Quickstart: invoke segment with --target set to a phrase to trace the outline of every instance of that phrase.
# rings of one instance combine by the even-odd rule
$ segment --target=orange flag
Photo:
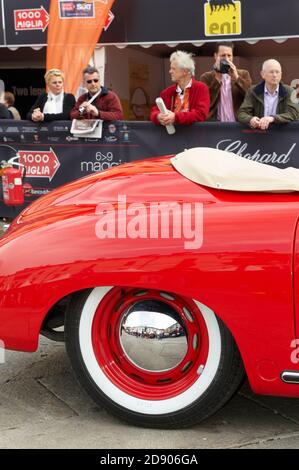
[[[66,91],[75,94],[81,81],[83,68],[87,66],[104,27],[109,11],[115,0],[92,0],[86,1],[68,0],[51,0],[50,7],[50,18],[48,30],[47,61],[46,66],[47,70],[57,68],[63,71],[65,75],[65,80],[64,87]]]

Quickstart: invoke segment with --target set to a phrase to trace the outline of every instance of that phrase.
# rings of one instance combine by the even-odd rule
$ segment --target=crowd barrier
[[[61,185],[88,174],[106,169],[124,163],[155,156],[175,154],[192,147],[211,147],[233,152],[250,159],[282,168],[290,166],[299,168],[299,123],[293,123],[282,126],[273,126],[267,131],[253,130],[236,123],[221,124],[216,122],[197,123],[192,126],[177,127],[175,135],[168,135],[163,126],[156,126],[149,122],[124,122],[104,123],[102,139],[76,138],[70,134],[71,121],[58,121],[51,123],[34,123],[27,121],[18,121],[2,120],[0,124],[0,160],[7,160],[19,153],[21,161],[26,167],[25,190],[25,204],[21,207],[8,207],[3,203],[2,187],[0,183],[0,217],[14,217],[33,200]]]

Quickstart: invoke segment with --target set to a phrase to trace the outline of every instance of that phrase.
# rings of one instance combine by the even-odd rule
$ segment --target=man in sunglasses
[[[83,79],[84,85],[88,91],[79,97],[75,105],[70,114],[71,119],[99,119],[108,121],[121,120],[123,119],[123,112],[120,100],[116,94],[105,87],[101,86],[99,72],[95,67],[88,67],[83,70]]]

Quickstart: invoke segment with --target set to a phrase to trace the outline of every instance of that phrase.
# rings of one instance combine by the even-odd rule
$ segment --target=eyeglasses
[[[88,79],[90,80],[86,80],[87,85],[88,84],[91,84],[92,82],[97,83],[99,82],[99,79]]]

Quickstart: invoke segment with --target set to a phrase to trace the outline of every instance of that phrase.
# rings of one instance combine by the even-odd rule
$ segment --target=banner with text
[[[107,19],[109,11],[115,0],[87,0],[85,1],[51,0],[50,7],[50,17],[48,30],[47,61],[47,70],[57,68],[63,71],[65,75],[65,82],[64,86],[66,91],[75,94],[79,86],[82,76],[82,71],[88,64],[102,31]]]
[[[273,127],[268,131],[254,131],[237,124],[201,123],[186,127],[178,127],[174,135],[169,136],[163,127],[146,122],[126,122],[104,123],[102,139],[80,138],[75,137],[70,134],[71,121],[36,124],[28,121],[0,121],[0,160],[7,160],[19,152],[21,162],[26,166],[25,191],[25,206],[42,195],[61,185],[86,175],[111,168],[119,164],[156,156],[175,154],[192,147],[210,147],[232,152],[249,159],[281,168],[292,167],[299,168],[299,123]],[[22,207],[10,208],[4,205],[0,183],[0,217],[8,216],[13,217],[21,211]]]
[[[183,9],[181,0],[121,0],[114,2],[112,10],[108,15],[100,41],[102,44],[171,43],[216,41],[224,39],[250,40],[295,37],[299,37],[298,23],[299,7],[299,2],[294,0],[184,0]],[[50,0],[1,0],[0,13],[0,47],[23,45],[46,45],[49,19],[49,12]],[[92,13],[92,9],[86,1],[66,0],[57,5],[57,14],[68,23],[80,13],[81,19],[88,18]],[[98,4],[105,6],[107,0],[99,0]]]

